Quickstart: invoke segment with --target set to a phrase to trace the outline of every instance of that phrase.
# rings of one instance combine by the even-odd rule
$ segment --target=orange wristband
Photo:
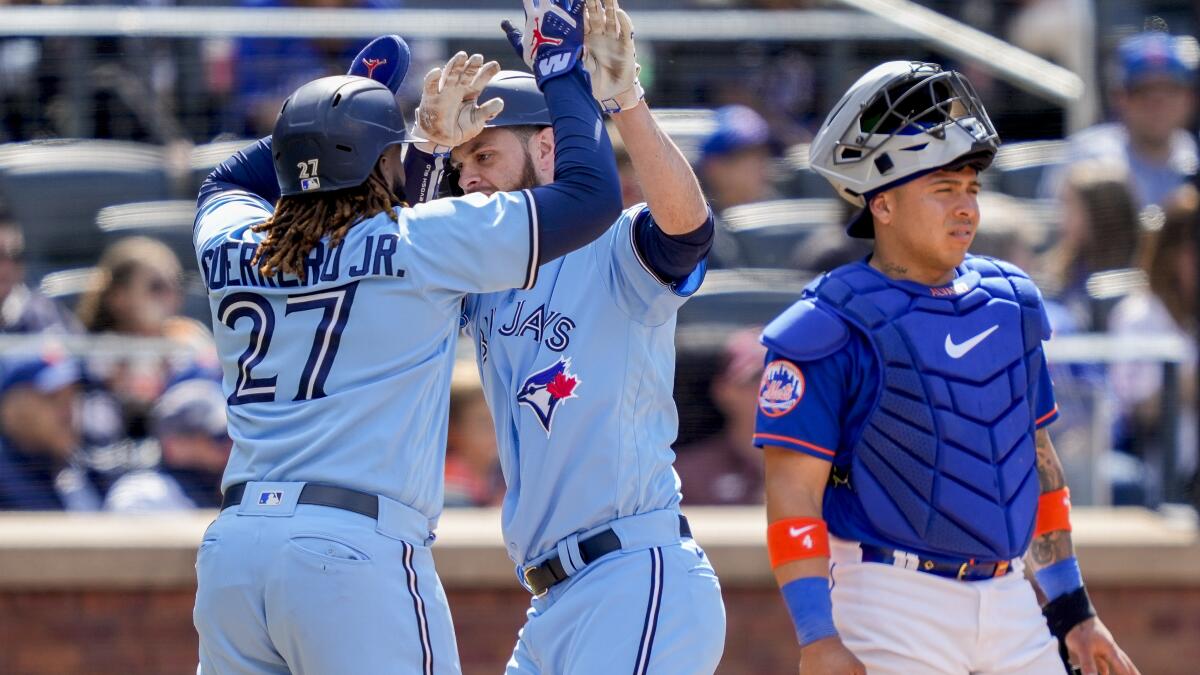
[[[812,558],[829,557],[830,551],[827,525],[822,518],[800,517],[780,520],[770,524],[768,528],[767,539],[770,562],[773,569],[791,562]]]
[[[1064,487],[1054,491],[1043,493],[1039,499],[1034,536],[1037,537],[1053,531],[1071,531],[1070,514],[1071,506],[1068,487]]]

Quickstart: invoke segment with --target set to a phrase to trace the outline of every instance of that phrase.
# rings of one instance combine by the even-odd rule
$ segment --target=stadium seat
[[[194,147],[189,160],[189,170],[184,184],[182,193],[178,195],[180,199],[188,199],[194,202],[199,191],[200,186],[211,171],[239,150],[253,143],[254,139],[237,139],[233,140],[219,141]]]
[[[837,194],[827,180],[813,170],[809,163],[809,144],[803,143],[787,147],[777,165],[784,177],[777,185],[784,196],[795,198],[838,198]]]
[[[42,294],[57,301],[63,306],[73,311],[77,308],[78,302],[83,295],[97,282],[99,275],[99,270],[94,267],[61,270],[47,274],[41,279],[39,289]]]
[[[1040,187],[1046,171],[1062,164],[1066,154],[1066,145],[1065,141],[1034,141],[1009,144],[1001,147],[994,162],[991,179],[996,190],[1009,195],[1026,199],[1032,199],[1040,196]]]
[[[788,269],[796,267],[797,248],[814,231],[822,227],[840,224],[844,210],[836,199],[786,199],[754,203],[729,208],[721,213],[721,222],[737,243],[742,262],[747,267]]]
[[[36,279],[48,269],[85,266],[96,262],[103,244],[102,234],[95,226],[97,212],[104,207],[127,202],[163,199],[168,196],[170,180],[161,148],[137,143],[100,140],[60,140],[0,145],[0,190],[24,233],[30,274]]]
[[[716,129],[716,113],[710,109],[660,109],[654,111],[654,116],[660,127],[678,146],[690,163],[695,164],[699,157],[700,144]]]
[[[196,210],[194,200],[168,200],[164,201],[138,202],[111,206],[101,210],[97,217],[97,227],[104,235],[106,245],[118,239],[130,236],[146,236],[162,241],[175,253],[185,271],[192,271],[196,268],[194,248],[192,242],[192,231]]]
[[[765,324],[797,300],[806,283],[814,276],[809,273],[783,269],[728,269],[709,271],[702,286],[678,311],[678,323],[682,332],[684,326],[708,327],[736,327]]]

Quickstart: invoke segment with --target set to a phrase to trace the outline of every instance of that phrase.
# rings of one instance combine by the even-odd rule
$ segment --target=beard
[[[513,189],[529,189],[540,185],[530,152],[527,149],[524,155],[524,164],[519,184]]]

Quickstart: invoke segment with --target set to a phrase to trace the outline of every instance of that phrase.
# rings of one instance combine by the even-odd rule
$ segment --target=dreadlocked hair
[[[288,195],[280,198],[272,216],[264,222],[253,227],[253,231],[266,234],[252,261],[264,276],[272,276],[280,272],[297,276],[301,281],[305,280],[305,259],[323,237],[329,236],[329,248],[338,247],[349,229],[357,223],[378,213],[386,211],[391,219],[399,222],[394,207],[406,204],[393,191],[377,163],[373,171],[360,186],[322,193]]]

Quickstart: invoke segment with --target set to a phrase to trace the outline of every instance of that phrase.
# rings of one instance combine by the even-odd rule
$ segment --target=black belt
[[[378,518],[378,496],[346,488],[326,485],[307,483],[302,489],[297,502],[299,504],[327,506],[357,513],[374,519]],[[221,506],[222,510],[241,503],[248,483],[240,483],[232,486],[225,492]]]
[[[558,583],[567,579],[568,575],[557,553],[539,564],[524,568],[523,573],[526,584],[534,594],[540,596]],[[622,545],[616,533],[610,528],[577,542],[581,558],[585,566],[608,554],[621,549]],[[691,531],[686,517],[679,515],[680,538],[691,538]]]
[[[860,544],[863,562],[870,562],[894,565],[899,556],[911,557],[914,570],[943,577],[964,581],[977,581],[1004,576],[1013,570],[1009,560],[1000,561],[978,562],[973,559],[964,561],[952,561],[934,560],[891,549],[864,544]]]

